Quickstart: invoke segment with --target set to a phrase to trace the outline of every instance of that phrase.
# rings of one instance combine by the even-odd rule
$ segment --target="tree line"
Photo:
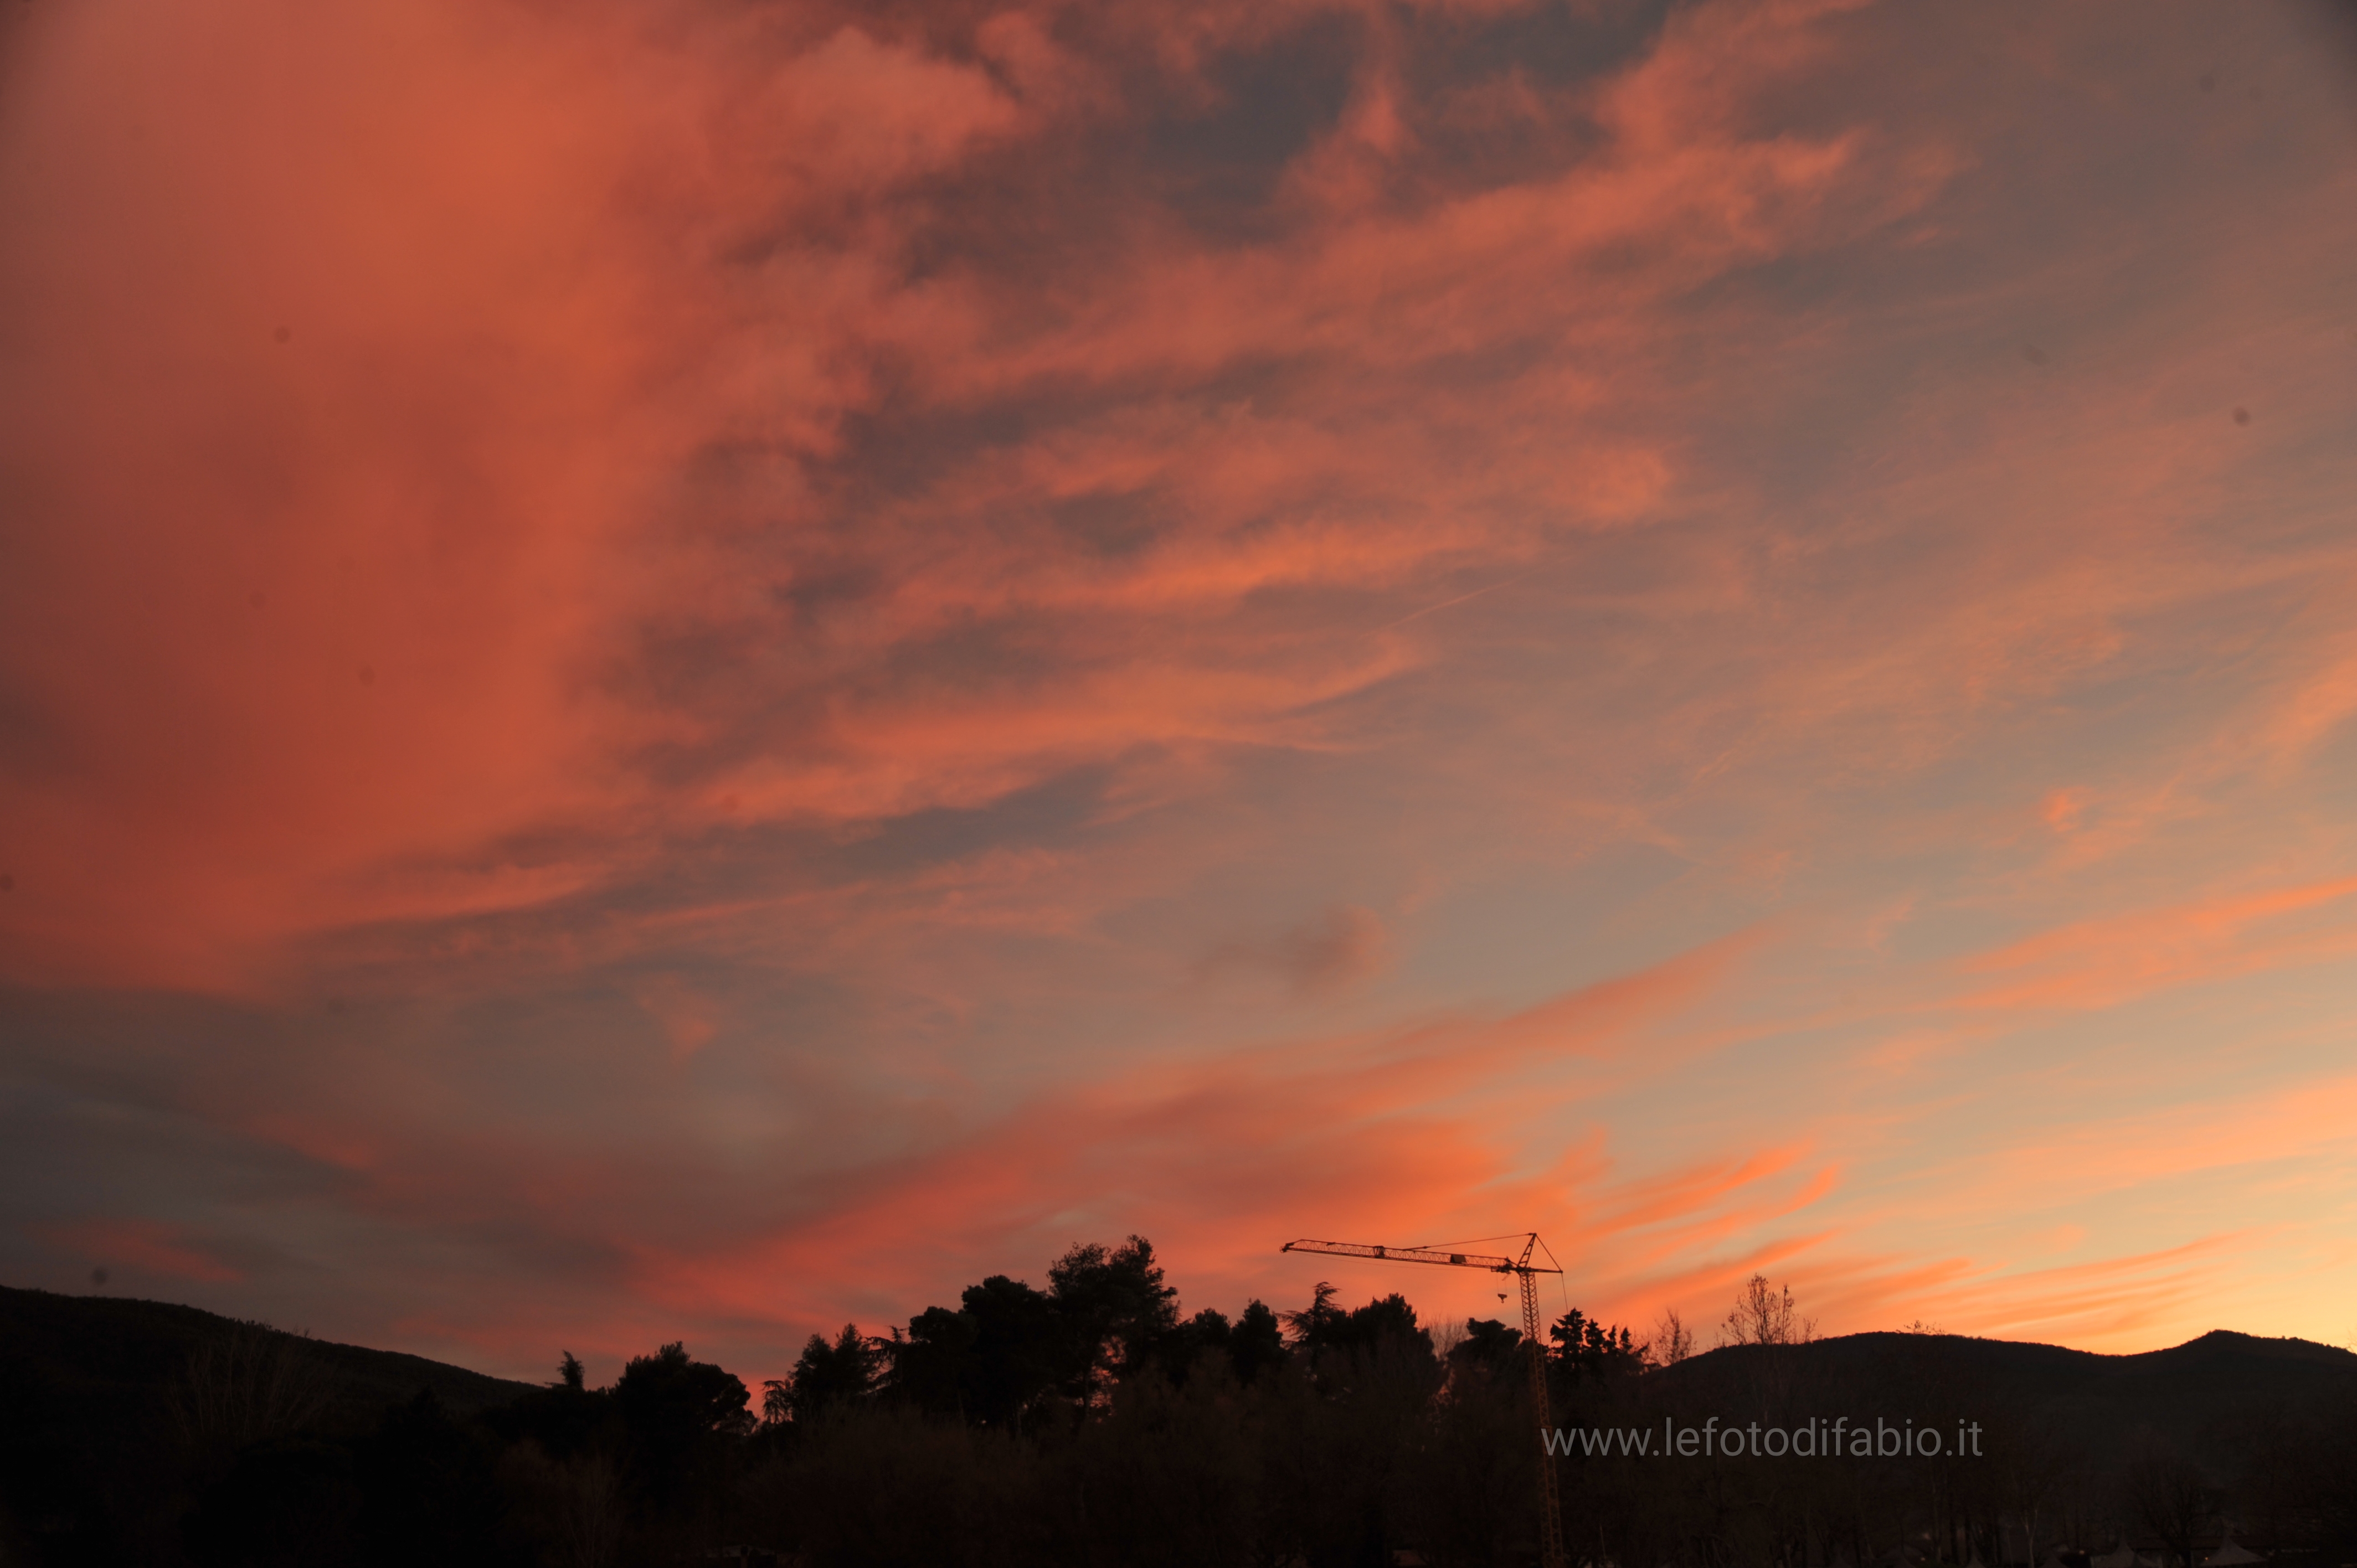
[[[296,1341],[219,1346],[190,1359],[172,1387],[168,1460],[121,1495],[154,1515],[125,1535],[127,1560],[223,1567],[398,1563],[597,1568],[720,1561],[791,1561],[807,1568],[1044,1564],[1273,1568],[1476,1568],[1535,1561],[1538,1466],[1555,1464],[1574,1558],[1598,1567],[2007,1563],[2029,1545],[2078,1565],[2127,1536],[2190,1568],[2231,1514],[2261,1549],[2342,1550],[2357,1538],[2357,1406],[2346,1401],[2269,1412],[2202,1448],[2147,1433],[2113,1451],[2053,1419],[2030,1385],[2009,1391],[1958,1369],[1973,1343],[1926,1332],[1818,1343],[1788,1291],[1755,1275],[1717,1328],[1718,1354],[1703,1355],[1674,1314],[1644,1333],[1566,1310],[1541,1348],[1555,1418],[1562,1426],[1798,1421],[1833,1412],[1984,1428],[1982,1455],[1837,1462],[1720,1455],[1695,1462],[1582,1453],[1542,1457],[1523,1333],[1496,1319],[1430,1324],[1398,1293],[1349,1306],[1324,1283],[1298,1308],[1182,1311],[1148,1240],[1075,1246],[1049,1266],[1043,1286],[996,1274],[886,1332],[812,1336],[790,1373],[756,1390],[675,1342],[630,1360],[611,1385],[594,1388],[568,1352],[545,1388],[462,1415],[423,1391],[358,1431],[327,1430]]]

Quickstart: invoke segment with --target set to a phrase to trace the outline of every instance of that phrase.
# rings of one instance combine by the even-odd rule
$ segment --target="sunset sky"
[[[1758,1269],[1832,1334],[1908,1324],[2119,1352],[2223,1328],[2357,1342],[2357,22],[2325,7],[1305,0],[832,5],[798,0],[33,0],[0,24],[0,1283],[163,1298],[544,1380],[568,1347],[599,1380],[664,1339],[752,1378],[779,1375],[813,1329],[882,1331],[988,1273],[1031,1278],[1073,1241],[1151,1237],[1187,1309],[1405,1290],[1430,1317],[1500,1313],[1488,1277],[1279,1256],[1293,1236],[1413,1243],[1537,1229],[1569,1272],[1549,1309],[1710,1324]]]

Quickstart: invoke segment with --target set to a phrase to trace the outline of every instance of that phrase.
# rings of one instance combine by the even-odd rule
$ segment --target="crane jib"
[[[1526,1255],[1521,1260],[1495,1255],[1445,1252],[1425,1248],[1341,1242],[1303,1239],[1285,1243],[1281,1250],[1392,1262],[1405,1262],[1474,1268],[1502,1273],[1560,1273],[1557,1269],[1532,1263]]]

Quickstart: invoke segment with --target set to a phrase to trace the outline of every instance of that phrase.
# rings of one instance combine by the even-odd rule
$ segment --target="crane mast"
[[[1381,1261],[1470,1268],[1518,1277],[1534,1403],[1543,1438],[1539,1453],[1542,1568],[1566,1568],[1555,1468],[1544,1445],[1544,1434],[1552,1426],[1543,1342],[1540,1337],[1536,1275],[1561,1273],[1561,1269],[1532,1262],[1541,1245],[1536,1232],[1526,1233],[1521,1253],[1517,1257],[1449,1251],[1442,1248],[1390,1246],[1301,1239],[1286,1243],[1280,1251]]]

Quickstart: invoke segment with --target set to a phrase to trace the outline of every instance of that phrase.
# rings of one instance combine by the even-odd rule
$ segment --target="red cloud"
[[[1845,1324],[1896,1310],[2114,1336],[2193,1308],[2187,1239],[2037,1199],[2015,1150],[2088,1199],[2133,1125],[2070,1073],[2195,982],[2254,988],[2233,1047],[2274,1071],[2217,1141],[2110,1165],[2142,1184],[2215,1169],[2276,1115],[2312,1151],[2302,1042],[2341,1037],[2316,966],[2345,957],[2349,384],[2340,328],[2352,220],[2341,86],[2276,14],[2159,14],[2126,55],[2103,23],[2044,12],[1996,31],[1926,8],[1700,4],[1660,23],[1479,5],[758,6],[115,0],[12,20],[0,140],[0,970],[8,1070],[39,1088],[18,1139],[128,1213],[140,1193],[250,1265],[235,1279],[175,1230],[113,1233],[199,1283],[308,1300],[276,1258],[343,1258],[346,1311],[513,1349],[576,1308],[618,1344],[685,1316],[765,1344],[789,1320],[898,1316],[970,1275],[1137,1225],[1210,1291],[1262,1287],[1265,1246],[1299,1229],[1424,1240],[1512,1213],[1576,1252],[1591,1310],[1707,1302],[1752,1267],[1792,1268]],[[1992,1196],[2017,1224],[2147,1262],[2007,1284],[2049,1253],[1960,1215]],[[2266,76],[2262,98],[2189,88],[2223,55]],[[1280,977],[1274,986],[1200,984],[1207,954]],[[2170,1041],[2157,1082],[2201,1080],[2203,1046]]]

